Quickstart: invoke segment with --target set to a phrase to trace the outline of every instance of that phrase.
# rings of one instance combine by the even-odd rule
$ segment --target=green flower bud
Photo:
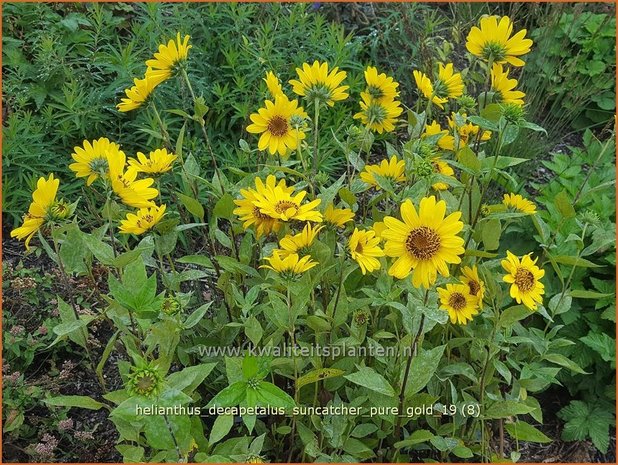
[[[150,398],[156,398],[160,393],[163,386],[163,377],[156,366],[149,364],[142,367],[132,367],[131,369],[133,372],[129,375],[126,387],[129,394],[139,396]]]
[[[510,124],[518,124],[525,119],[525,112],[522,106],[517,104],[511,103],[501,105],[502,114],[505,118]]]
[[[182,308],[179,299],[174,296],[170,296],[165,298],[161,306],[161,311],[165,314],[171,316],[176,314],[180,312],[181,308]]]
[[[477,107],[477,103],[475,99],[471,96],[466,94],[464,94],[457,99],[457,105],[458,103],[460,109],[465,112],[469,112],[476,108]]]
[[[424,178],[432,175],[434,171],[433,163],[427,159],[420,159],[416,160],[415,167],[415,172],[418,177]]]
[[[367,324],[370,320],[370,313],[364,310],[358,310],[354,313],[353,317],[353,321],[356,326],[363,326]]]

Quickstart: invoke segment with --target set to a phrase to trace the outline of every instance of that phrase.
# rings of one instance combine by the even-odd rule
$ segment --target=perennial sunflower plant
[[[468,33],[468,55],[454,59],[445,45],[435,69],[415,69],[403,62],[404,73],[413,73],[417,94],[374,66],[340,60],[305,63],[294,71],[260,55],[259,63],[274,65],[242,77],[259,92],[250,103],[239,101],[238,144],[213,146],[209,137],[218,136],[213,120],[227,117],[208,107],[210,96],[230,90],[217,82],[197,79],[188,59],[189,35],[162,44],[118,105],[120,112],[145,108],[152,113],[131,159],[107,136],[85,142],[64,157],[87,199],[72,222],[74,207],[57,198],[60,181],[53,175],[39,179],[23,223],[10,233],[28,246],[39,230],[44,251],[61,264],[65,276],[96,279],[102,271],[108,279],[90,296],[59,303],[63,320],[53,331],[63,341],[104,357],[91,365],[103,395],[89,400],[54,396],[48,407],[103,404],[118,432],[118,448],[125,461],[221,462],[266,460],[351,462],[376,460],[406,463],[420,458],[450,460],[463,457],[484,462],[519,459],[502,457],[492,447],[496,430],[517,440],[544,435],[528,422],[541,422],[539,395],[563,368],[577,372],[578,365],[561,352],[570,344],[552,339],[562,328],[554,323],[571,309],[582,290],[574,269],[594,262],[585,246],[607,247],[593,214],[577,213],[579,192],[564,189],[551,209],[530,195],[514,167],[527,161],[505,150],[527,131],[543,131],[523,112],[524,96],[509,66],[521,66],[532,45],[524,30],[514,33],[511,18],[486,17]],[[204,428],[203,414],[134,416],[135,406],[158,404],[230,409],[231,415],[218,415]],[[94,322],[109,324],[114,333],[100,351],[89,351]],[[300,415],[297,409],[345,408],[365,409],[362,415]],[[555,211],[580,227],[580,237],[548,226]],[[169,108],[166,92],[153,92],[163,81],[175,78],[183,91],[174,96],[175,108]],[[299,355],[302,350],[317,347],[352,348],[351,353]],[[76,312],[89,297],[100,317]],[[430,407],[441,415],[416,415],[418,405]],[[112,387],[101,369],[119,370]],[[241,138],[243,128],[256,139],[256,148]],[[238,151],[240,163],[218,162]],[[196,34],[193,53],[206,53]],[[280,356],[268,352],[284,346],[293,350]],[[245,413],[266,406],[280,409],[274,412]],[[199,97],[193,92],[206,82],[207,91]],[[357,355],[366,348],[384,355]],[[246,35],[245,48],[258,39]],[[320,120],[320,108],[332,107]]]

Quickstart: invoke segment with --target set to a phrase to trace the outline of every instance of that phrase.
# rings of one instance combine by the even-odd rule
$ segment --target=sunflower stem
[[[296,404],[299,404],[299,390],[297,386],[298,374],[298,370],[296,354],[295,325],[292,319],[292,307],[290,287],[287,285],[286,297],[288,309],[289,323],[290,327],[288,329],[292,346],[292,359],[294,367],[294,400]],[[291,438],[293,438],[296,430],[296,416],[292,416],[292,427]],[[293,455],[294,448],[290,447],[287,463],[291,463]]]
[[[394,435],[395,440],[399,440],[401,436],[401,417],[403,410],[405,399],[405,391],[409,375],[411,364],[416,354],[418,342],[423,330],[425,317],[424,312],[421,316],[418,330],[410,345],[410,355],[407,361],[406,367],[399,395],[398,415],[395,428]],[[424,297],[423,306],[426,306],[429,295],[429,290],[427,289]]]
[[[479,198],[479,203],[472,221],[470,225],[470,230],[464,246],[464,248],[467,248],[475,227],[480,216],[484,199],[493,176],[493,174],[497,165],[497,161],[502,147],[502,139],[508,125],[508,122],[503,129],[499,133],[495,151],[493,163],[485,181],[484,181]],[[482,129],[478,130],[482,132]]]
[[[65,291],[69,298],[76,322],[80,320],[78,312],[78,308],[73,293],[72,288],[70,285],[68,273],[66,271],[59,252],[59,246],[53,229],[51,233],[51,238],[54,246],[54,250],[57,258],[57,262],[63,281],[63,286]],[[88,360],[89,368],[97,373],[97,379],[102,389],[106,391],[105,383],[103,377],[94,369],[95,365],[91,354],[90,345],[88,341],[88,333],[86,328],[84,327],[81,334],[84,336],[84,348],[86,352]]]
[[[320,102],[319,99],[314,99],[314,131],[313,144],[314,148],[313,153],[312,184],[315,184],[315,181],[318,169],[319,163],[319,153],[318,144],[319,140],[318,135],[318,126]],[[312,194],[315,195],[314,186]]]
[[[489,340],[488,341],[486,359],[481,374],[479,385],[479,400],[481,411],[484,411],[485,387],[487,369],[491,360],[491,347],[495,338],[499,322],[499,318],[498,311],[495,305],[495,300],[492,299],[494,314],[494,322]],[[486,454],[486,445],[484,440],[485,424],[485,420],[481,419],[481,429],[482,433],[481,437],[482,445],[482,457],[484,458]]]
[[[153,110],[156,119],[160,127],[162,136],[165,144],[170,151],[172,150],[172,146],[170,137],[166,127],[154,102],[154,100],[151,100],[150,106]]]
[[[225,188],[223,182],[214,153],[211,146],[209,137],[205,128],[205,123],[203,117],[199,123],[200,127],[210,155],[214,170],[218,178],[221,189],[221,193],[225,195]],[[191,96],[195,105],[196,100],[196,96],[193,89],[189,78],[186,69],[182,68],[181,71],[183,77]]]

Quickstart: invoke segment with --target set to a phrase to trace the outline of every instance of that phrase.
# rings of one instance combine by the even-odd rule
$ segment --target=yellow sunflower
[[[443,130],[438,122],[434,120],[430,125],[426,125],[424,133],[422,135],[423,138],[431,136],[436,135],[442,134],[442,137],[439,138],[437,142],[438,147],[444,150],[454,150],[454,137],[445,129]]]
[[[525,93],[514,89],[517,87],[518,81],[515,79],[508,79],[509,71],[504,69],[501,64],[493,64],[491,72],[491,85],[492,91],[496,93],[497,99],[500,103],[510,103],[520,105],[524,104],[523,98],[525,97]]]
[[[26,250],[29,250],[29,245],[30,241],[36,232],[47,222],[65,219],[72,213],[71,208],[67,203],[61,200],[57,202],[56,197],[59,186],[59,179],[55,178],[51,173],[48,178],[42,177],[38,179],[36,188],[32,194],[32,200],[28,212],[24,215],[22,225],[12,230],[9,236],[25,241]]]
[[[261,212],[258,206],[256,205],[258,192],[263,192],[274,189],[277,185],[281,189],[289,194],[293,193],[293,188],[286,186],[285,180],[280,180],[278,184],[275,175],[269,175],[266,179],[266,184],[259,178],[255,178],[255,182],[256,189],[241,189],[240,192],[243,198],[233,201],[238,207],[232,212],[237,215],[243,223],[245,231],[255,224],[256,238],[259,239],[262,235],[266,235],[280,230],[282,224],[280,220],[271,217]]]
[[[72,153],[72,157],[75,162],[69,165],[70,169],[75,172],[75,176],[79,178],[87,177],[86,182],[87,186],[91,185],[99,176],[107,176],[110,157],[114,158],[121,157],[124,163],[125,155],[120,149],[119,145],[103,137],[91,142],[84,140],[83,147],[74,147],[74,153]]]
[[[255,194],[256,199],[253,203],[258,208],[261,213],[273,218],[288,222],[292,220],[320,222],[323,221],[321,213],[316,209],[322,200],[318,199],[309,202],[303,205],[302,203],[307,193],[305,190],[293,195],[288,189],[279,186],[273,187],[266,186],[262,189],[256,186],[257,190]]]
[[[438,77],[433,84],[435,95],[440,98],[456,98],[463,95],[464,84],[460,73],[455,73],[452,63],[445,64],[439,63],[438,68]]]
[[[473,266],[474,267],[464,267],[462,270],[463,275],[459,277],[459,280],[468,287],[469,292],[475,299],[476,297],[477,305],[481,308],[485,291],[485,286],[483,281],[479,277],[477,267]]]
[[[166,205],[162,205],[149,208],[142,208],[137,211],[136,214],[130,213],[127,214],[126,219],[121,221],[119,229],[120,233],[127,234],[133,234],[140,235],[152,229],[162,218],[166,209]]]
[[[278,154],[283,157],[287,156],[291,150],[295,150],[300,142],[305,138],[305,133],[301,130],[295,128],[291,121],[293,117],[308,118],[302,107],[298,107],[298,100],[290,101],[284,94],[280,94],[275,97],[274,102],[267,100],[265,102],[265,107],[259,109],[257,113],[250,114],[250,118],[253,123],[246,128],[248,132],[256,134],[261,134],[258,144],[259,150],[268,150],[271,155]]]
[[[136,208],[147,208],[156,206],[152,199],[158,196],[158,190],[151,187],[155,181],[151,178],[136,180],[138,172],[134,167],[128,167],[125,171],[125,158],[123,153],[123,156],[109,159],[109,171],[111,187],[113,191],[120,199],[123,204]]]
[[[400,95],[397,89],[399,85],[393,78],[388,76],[384,73],[378,74],[376,67],[368,66],[365,71],[364,74],[367,85],[365,93],[374,100],[380,102],[393,100]],[[370,100],[366,99],[363,97],[364,100]]]
[[[402,279],[412,273],[412,282],[415,287],[422,287],[428,288],[436,281],[438,271],[442,276],[449,276],[448,264],[461,262],[460,256],[464,253],[464,240],[457,235],[463,228],[463,224],[459,219],[462,213],[458,211],[446,216],[446,202],[442,200],[437,202],[434,196],[421,199],[418,213],[411,200],[404,201],[400,208],[403,221],[389,216],[383,218],[386,228],[381,235],[386,241],[385,250],[386,256],[397,258],[388,271],[389,275]]]
[[[452,63],[445,64],[439,63],[437,79],[432,83],[429,78],[425,74],[415,70],[413,73],[417,86],[424,96],[442,109],[444,108],[443,104],[447,102],[449,98],[456,98],[462,95],[464,86],[460,73],[455,73]]]
[[[531,254],[524,255],[521,260],[516,256],[507,250],[507,258],[501,261],[502,266],[507,273],[502,280],[511,284],[510,291],[510,296],[516,300],[518,304],[522,303],[531,310],[536,310],[539,303],[542,303],[542,296],[544,293],[544,286],[539,280],[544,276],[545,271],[536,266],[537,259],[532,260]]]
[[[117,109],[122,112],[127,112],[139,108],[145,104],[156,87],[166,79],[164,77],[155,73],[149,68],[146,73],[145,77],[141,79],[134,78],[134,86],[125,90],[126,98],[121,98],[121,103],[117,104]]]
[[[285,257],[286,258],[280,256],[279,251],[273,250],[272,256],[263,258],[269,262],[269,265],[261,265],[260,268],[264,268],[272,270],[287,277],[295,277],[307,271],[316,266],[318,262],[313,261],[309,255],[304,256],[300,259],[298,254],[291,254]]]
[[[272,71],[268,71],[265,78],[263,78],[267,86],[268,91],[273,98],[283,94],[283,90],[281,84],[279,80]]]
[[[511,37],[513,29],[513,24],[510,19],[506,16],[500,18],[496,16],[487,16],[480,19],[480,28],[473,26],[467,37],[466,47],[468,51],[474,55],[479,57],[486,61],[496,63],[503,63],[507,62],[514,66],[519,67],[526,63],[518,57],[528,53],[534,41],[525,38],[526,32],[524,28]]]
[[[469,145],[469,143],[474,142],[482,128],[469,122],[456,127],[455,117],[454,116],[451,118],[447,118],[451,129],[456,130],[459,137],[459,143],[457,150]],[[480,141],[488,141],[491,137],[491,131],[483,131],[480,137]],[[464,119],[467,117],[463,114]]]
[[[355,216],[351,209],[340,209],[334,208],[334,206],[331,202],[326,209],[324,215],[324,221],[336,227],[341,228],[345,227],[345,223],[352,221]]]
[[[325,62],[321,63],[316,60],[312,65],[304,63],[301,68],[295,68],[299,79],[289,81],[293,88],[293,92],[300,96],[304,97],[309,101],[317,101],[326,102],[329,106],[333,106],[334,102],[346,99],[348,96],[347,90],[350,86],[342,86],[340,85],[347,75],[346,71],[339,71],[338,67],[333,68],[329,73],[329,65]]]
[[[378,175],[385,178],[392,180],[392,182],[397,183],[405,182],[406,178],[405,173],[405,160],[398,160],[397,156],[393,155],[389,161],[383,159],[379,165],[366,165],[364,169],[360,174],[360,178],[366,183],[372,186],[377,190],[381,190],[374,175]]]
[[[427,75],[417,70],[413,70],[413,75],[417,86],[419,90],[423,95],[426,98],[443,109],[443,104],[447,102],[449,98],[442,98],[435,95],[434,89],[430,79]]]
[[[279,241],[280,248],[278,251],[280,256],[284,258],[294,253],[302,254],[306,253],[308,248],[312,245],[319,232],[323,228],[322,226],[314,227],[308,222],[300,233],[293,235],[287,235]]]
[[[463,284],[447,284],[445,288],[437,288],[440,299],[440,307],[448,312],[452,324],[461,324],[465,325],[472,320],[474,315],[478,314],[479,311],[476,298],[470,294],[467,286]]]
[[[451,177],[454,177],[454,172],[453,168],[439,157],[434,157],[431,161],[435,173]],[[449,185],[443,182],[438,182],[431,185],[434,190],[447,190],[449,187]]]
[[[396,100],[375,100],[367,93],[362,93],[360,102],[361,110],[352,117],[355,119],[360,119],[362,123],[370,129],[381,134],[384,132],[390,132],[394,131],[396,121],[403,111],[400,102]]]
[[[146,61],[146,66],[150,67],[164,80],[170,77],[177,69],[178,65],[187,60],[189,50],[192,46],[188,44],[191,36],[187,35],[182,40],[179,31],[175,40],[169,40],[167,44],[159,44],[159,51],[154,53],[154,58]]]
[[[529,214],[536,214],[536,205],[531,201],[523,198],[523,196],[519,194],[509,193],[511,194],[504,194],[503,202],[502,202],[505,206],[513,208],[521,212]]]
[[[377,270],[381,267],[381,262],[375,257],[380,257],[384,256],[384,251],[379,248],[380,238],[376,236],[375,231],[371,230],[359,230],[355,228],[348,242],[348,246],[351,256],[358,264],[363,274]]]
[[[374,232],[376,237],[382,239],[382,234],[387,228],[383,221],[377,221],[379,222],[374,222],[372,229]]]
[[[172,167],[173,163],[178,157],[172,153],[168,153],[166,148],[158,149],[150,152],[148,158],[143,152],[137,152],[137,160],[132,158],[128,160],[128,165],[136,169],[138,173],[161,174],[169,171]]]

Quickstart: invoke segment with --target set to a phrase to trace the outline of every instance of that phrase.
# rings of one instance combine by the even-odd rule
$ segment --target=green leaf
[[[366,460],[375,456],[375,455],[371,449],[361,441],[358,439],[352,438],[348,438],[344,443],[342,448],[345,452],[358,459],[362,460]]]
[[[354,383],[381,394],[391,397],[395,397],[395,391],[384,377],[372,368],[368,367],[362,367],[356,372],[343,377]]]
[[[551,362],[567,368],[576,373],[583,374],[589,374],[582,369],[578,364],[569,359],[563,355],[555,353],[545,354],[543,358]]]
[[[553,316],[561,314],[566,312],[571,309],[572,301],[572,297],[567,293],[563,294],[557,294],[551,298],[548,304],[548,308]]]
[[[505,428],[510,435],[516,440],[541,443],[547,443],[553,440],[533,426],[523,421],[518,421],[514,423],[506,423]]]
[[[484,417],[487,419],[494,419],[505,418],[517,415],[521,415],[529,413],[535,408],[513,400],[497,401],[489,407],[484,413]]]
[[[204,208],[200,202],[196,199],[187,195],[177,192],[176,194],[179,199],[185,208],[193,215],[197,217],[200,221],[204,221],[205,213]]]
[[[521,164],[530,160],[524,158],[520,158],[503,156],[498,156],[498,159],[495,161],[496,165],[496,169],[503,169]],[[489,169],[493,166],[494,162],[494,157],[489,157],[482,160],[482,164],[484,169]]]
[[[119,334],[120,330],[117,330],[112,336],[107,343],[103,353],[99,362],[96,368],[96,372],[99,378],[99,379],[103,379],[103,370],[106,363],[111,353],[115,346],[115,343]]]
[[[481,163],[479,160],[477,155],[467,145],[457,153],[457,160],[465,167],[470,169],[474,174],[478,174],[481,168]]]
[[[179,263],[192,264],[204,267],[208,269],[214,269],[214,266],[211,260],[207,256],[201,255],[187,255],[175,260]]]
[[[576,216],[576,213],[572,201],[569,197],[564,189],[554,197],[554,203],[560,215],[566,219],[572,218]]]
[[[552,256],[552,259],[557,263],[573,266],[580,267],[595,268],[602,267],[602,265],[598,265],[583,258],[579,258],[574,256],[567,256],[562,255],[558,256]],[[571,293],[572,297],[573,295],[572,291]]]
[[[263,334],[263,330],[259,322],[255,317],[256,316],[251,315],[245,322],[245,334],[253,344],[253,345],[257,345],[260,341]]]
[[[207,407],[217,406],[218,407],[230,407],[238,405],[241,401],[245,399],[248,387],[247,383],[243,381],[239,381],[223,389],[208,403]]]
[[[566,421],[561,437],[565,440],[570,441],[581,441],[590,436],[595,446],[603,453],[607,453],[609,442],[609,428],[615,422],[613,414],[607,409],[600,406],[591,406],[584,402],[578,400],[574,400],[567,406],[562,409],[558,412],[558,417]]]
[[[202,319],[212,304],[212,301],[201,306],[190,315],[188,316],[183,325],[184,329],[189,329],[193,327],[199,323]]]
[[[116,445],[116,449],[120,452],[123,457],[123,463],[142,463],[145,461],[143,460],[145,449],[140,446],[133,446],[125,444]]]
[[[502,232],[500,220],[496,219],[492,219],[484,222],[483,227],[481,234],[485,251],[491,251],[499,249],[501,232]]]
[[[615,363],[616,340],[605,333],[599,333],[591,331],[585,336],[578,339],[600,355],[605,362],[614,361]]]
[[[296,389],[298,390],[304,386],[310,384],[315,383],[321,380],[336,377],[343,375],[344,371],[339,369],[333,368],[318,368],[311,371],[297,379],[296,384]]]
[[[609,293],[603,293],[585,290],[571,290],[570,296],[574,298],[589,299],[599,299],[611,297],[615,294]]]
[[[498,131],[499,129],[497,125],[491,121],[479,116],[468,116],[467,119],[474,124],[479,126],[484,129],[490,130],[491,131]]]
[[[90,397],[86,396],[79,396],[73,395],[71,396],[60,396],[48,398],[43,400],[46,404],[51,406],[74,407],[82,408],[92,410],[98,410],[103,407],[107,407],[106,405],[95,400]]]
[[[463,445],[458,445],[453,448],[452,448],[451,452],[456,456],[460,458],[469,458],[473,457],[473,453],[471,449]]]
[[[517,305],[508,308],[501,313],[499,319],[499,327],[509,327],[514,323],[523,319],[531,315],[531,311],[527,307],[523,305]]]
[[[416,430],[406,439],[402,441],[395,443],[395,448],[399,449],[412,446],[420,443],[429,441],[436,436],[430,431],[426,430]]]
[[[230,193],[225,193],[217,202],[213,210],[213,214],[217,217],[230,220],[230,219],[234,218],[233,210],[235,209],[234,199]]]
[[[209,444],[214,444],[218,442],[222,439],[229,433],[232,428],[234,424],[234,415],[219,415],[215,421],[212,427],[209,438]]]
[[[409,396],[422,390],[431,379],[436,371],[444,351],[445,345],[442,345],[429,350],[420,349],[416,356],[412,359],[407,385],[405,388],[405,395]]]
[[[103,242],[103,241],[90,234],[82,233],[82,239],[84,243],[101,264],[106,265],[112,265],[114,258],[114,254],[112,246]]]
[[[273,384],[268,382],[262,381],[256,390],[258,395],[258,399],[259,399],[266,403],[261,405],[269,405],[274,407],[278,407],[290,409],[296,406],[294,399],[285,392]]]
[[[175,389],[182,391],[186,394],[190,394],[201,384],[202,384],[218,363],[207,363],[198,365],[187,367],[180,371],[170,374],[167,378],[167,383]]]
[[[87,331],[85,329],[86,324],[84,323],[85,319],[78,320],[74,308],[68,304],[58,295],[56,297],[58,304],[58,310],[61,320],[64,325],[78,321],[81,321],[75,328],[71,329],[67,332],[67,326],[61,327],[57,326],[59,332],[56,332],[54,327],[54,333],[58,335],[58,338],[52,344],[56,343],[65,335],[67,335],[71,341],[79,345],[84,348],[86,348]],[[77,331],[77,327],[82,328]]]
[[[362,438],[367,436],[376,432],[378,428],[374,423],[366,423],[362,424],[356,425],[352,432],[350,434],[351,437]]]

